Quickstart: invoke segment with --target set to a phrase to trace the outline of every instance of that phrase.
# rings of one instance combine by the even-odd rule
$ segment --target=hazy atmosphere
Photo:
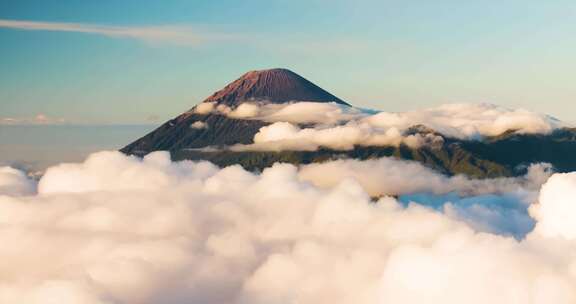
[[[0,2],[0,65],[5,72],[0,74],[1,119],[31,120],[41,113],[53,121],[61,119],[71,123],[116,124],[162,122],[186,110],[246,71],[280,67],[289,68],[338,96],[359,106],[390,111],[405,111],[444,103],[465,102],[490,102],[505,106],[527,108],[573,122],[576,111],[572,99],[576,92],[573,85],[576,45],[573,21],[576,14],[576,4],[572,1],[491,1],[350,1],[346,0],[276,1],[189,1],[185,0],[149,1],[109,1],[85,2],[58,0],[47,3],[24,0]]]
[[[576,113],[575,100],[576,4],[572,1],[281,1],[20,1],[0,1],[0,244],[0,304],[324,304],[576,304]]]

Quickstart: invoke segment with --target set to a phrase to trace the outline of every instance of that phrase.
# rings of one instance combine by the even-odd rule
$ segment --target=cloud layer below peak
[[[258,174],[249,173],[237,166],[220,169],[209,163],[171,162],[167,153],[153,153],[141,160],[114,152],[92,154],[83,164],[63,164],[50,168],[37,184],[11,168],[0,170],[0,241],[11,245],[0,248],[0,303],[45,303],[46,299],[55,299],[62,304],[141,303],[374,303],[573,303],[576,299],[575,244],[576,229],[566,219],[576,216],[572,198],[576,196],[576,174],[554,174],[538,194],[538,188],[548,175],[539,168],[522,180],[494,181],[494,195],[528,192],[537,203],[527,200],[536,228],[520,241],[505,236],[479,232],[446,208],[440,211],[414,204],[403,204],[391,197],[383,197],[374,203],[365,189],[367,183],[349,174],[337,182],[316,186],[322,176],[314,177],[293,166],[278,164]],[[396,188],[401,189],[413,181],[405,163],[394,164],[402,169],[388,171],[398,179]],[[432,184],[403,191],[433,190],[442,191]],[[336,163],[331,165],[349,170],[361,165]],[[323,168],[328,175],[336,169]],[[501,212],[488,208],[481,212]],[[375,164],[366,164],[365,171]]]
[[[231,150],[316,150],[321,147],[325,147],[341,150],[348,150],[356,146],[396,146],[403,144],[413,147],[442,143],[445,137],[467,140],[479,140],[485,137],[496,136],[509,131],[521,134],[548,134],[555,130],[569,125],[552,117],[523,109],[510,109],[487,103],[473,104],[448,104],[426,109],[404,112],[388,112],[362,109],[333,103],[324,103],[299,101],[283,104],[247,101],[234,108],[212,102],[198,104],[192,111],[199,114],[215,113],[238,119],[252,119],[272,123],[261,128],[254,138],[254,144],[232,146]],[[413,127],[429,129],[424,132],[409,132]]]

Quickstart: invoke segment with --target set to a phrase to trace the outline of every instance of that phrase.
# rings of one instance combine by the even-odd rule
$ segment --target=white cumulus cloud
[[[549,116],[522,109],[510,109],[486,103],[476,104],[449,104],[427,109],[404,112],[391,112],[367,110],[334,103],[326,103],[297,101],[281,104],[247,101],[234,108],[212,102],[199,104],[192,111],[199,114],[213,113],[228,116],[232,118],[260,120],[272,123],[261,128],[254,138],[254,144],[232,146],[231,150],[269,150],[273,151],[286,150],[316,150],[322,147],[344,150],[349,150],[356,146],[397,146],[403,144],[413,147],[441,143],[445,137],[469,140],[480,140],[484,137],[495,136],[510,131],[520,134],[547,134],[556,129],[570,126]],[[441,134],[412,134],[410,127],[423,126]]]
[[[5,188],[0,196],[0,242],[8,245],[0,247],[0,303],[65,303],[84,304],[153,303],[167,304],[190,303],[425,303],[459,304],[464,303],[546,303],[567,304],[576,302],[576,248],[572,239],[575,227],[566,223],[551,227],[545,225],[576,216],[572,198],[576,193],[576,184],[572,175],[553,175],[544,186],[534,210],[536,229],[521,240],[490,233],[483,233],[457,218],[417,204],[404,205],[391,197],[384,197],[373,203],[363,186],[368,181],[357,181],[354,176],[319,187],[304,179],[296,166],[278,164],[256,175],[236,166],[220,169],[207,162],[171,162],[168,153],[157,152],[140,159],[115,152],[100,152],[78,164],[64,164],[50,168],[40,180],[37,191],[20,191],[25,178],[11,169],[2,170],[0,182]],[[493,186],[498,189],[528,188],[542,172],[534,172],[523,181],[500,181],[516,185]],[[400,189],[410,183],[410,174],[405,182],[396,181]],[[389,174],[400,175],[399,169],[391,169]],[[412,190],[427,189],[422,184]],[[410,168],[404,162],[399,168]],[[412,167],[411,172],[424,172]]]

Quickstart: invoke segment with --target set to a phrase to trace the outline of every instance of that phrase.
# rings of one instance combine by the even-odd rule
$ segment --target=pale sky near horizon
[[[519,0],[460,1],[456,0],[424,1],[351,1],[347,0],[267,1],[189,1],[177,0],[155,1],[86,1],[56,0],[52,1],[4,0],[0,2],[0,119],[34,123],[63,121],[82,124],[132,124],[157,123],[170,118],[188,109],[248,70],[278,67],[289,68],[353,105],[391,111],[400,111],[454,102],[488,102],[510,107],[521,107],[550,114],[566,121],[576,122],[576,87],[573,83],[576,75],[576,2],[564,0],[549,1]]]

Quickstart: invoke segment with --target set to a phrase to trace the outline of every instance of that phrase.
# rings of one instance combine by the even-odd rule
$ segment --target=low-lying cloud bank
[[[343,150],[352,149],[355,145],[366,146],[396,146],[403,144],[413,147],[442,142],[443,136],[460,139],[475,140],[490,136],[495,136],[511,130],[521,134],[547,134],[558,128],[568,125],[549,116],[522,109],[510,109],[490,104],[449,104],[427,109],[399,113],[365,110],[334,103],[300,102],[281,104],[246,102],[233,109],[226,105],[211,102],[198,104],[192,111],[199,114],[218,113],[232,118],[264,120],[273,124],[261,128],[254,138],[254,145],[235,145],[231,150],[317,150],[320,146]],[[414,134],[408,130],[415,126],[424,126],[441,134]]]
[[[512,178],[472,179],[462,175],[450,177],[438,173],[416,162],[387,158],[361,161],[350,159],[304,165],[299,171],[300,180],[308,181],[321,188],[331,188],[337,186],[342,180],[351,179],[359,183],[371,197],[396,196],[402,204],[418,203],[443,212],[452,217],[464,221],[478,230],[523,238],[534,227],[534,220],[529,216],[527,208],[536,201],[539,188],[553,174],[550,164],[534,164],[529,167],[525,176]]]
[[[397,159],[392,157],[385,157],[378,159],[364,160],[346,159],[320,163],[315,163],[302,166],[299,173],[302,180],[309,181],[318,187],[327,188],[333,187],[345,179],[352,179],[360,183],[365,191],[372,196],[401,195],[419,192],[426,192],[436,194],[442,194],[452,192],[465,196],[498,193],[498,194],[515,192],[538,191],[542,183],[546,182],[552,171],[550,164],[534,164],[529,167],[525,176],[508,178],[480,179],[472,179],[463,175],[448,177],[428,168],[417,162]]]
[[[142,160],[115,152],[100,152],[80,164],[63,164],[49,169],[37,185],[12,169],[0,170],[0,242],[0,299],[0,303],[132,303],[429,303],[576,303],[576,227],[571,220],[575,217],[576,173],[552,175],[538,195],[536,189],[549,173],[544,166],[533,167],[530,175],[518,180],[509,179],[481,182],[426,175],[432,180],[428,185],[412,174],[433,174],[415,166],[406,173],[411,164],[381,160],[382,164],[346,162],[301,168],[278,164],[257,176],[237,166],[220,169],[206,162],[171,162],[167,153],[154,152]],[[530,205],[529,211],[535,220],[535,228],[522,240],[479,231],[452,214],[386,197],[373,202],[364,187],[371,193],[389,193],[394,187],[401,196],[427,192],[439,195],[485,195],[495,189],[493,195],[502,196],[506,193],[531,193],[539,203]],[[382,182],[372,183],[372,179],[360,180],[351,172],[371,168],[377,171],[389,169],[388,174],[370,173]],[[341,180],[325,180],[339,174]],[[501,212],[498,207],[485,212]]]

